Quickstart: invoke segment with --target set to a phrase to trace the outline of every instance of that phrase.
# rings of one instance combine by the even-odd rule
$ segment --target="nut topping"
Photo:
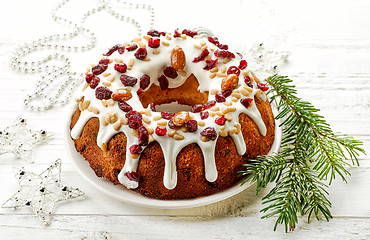
[[[190,116],[188,112],[185,111],[181,111],[177,113],[176,114],[173,118],[173,123],[177,126],[181,126],[188,122],[189,122],[190,118]]]
[[[182,70],[185,68],[186,61],[185,63],[186,57],[185,59],[185,54],[181,47],[177,46],[175,46],[171,53],[171,63],[172,67],[177,71]]]
[[[232,90],[236,88],[238,84],[238,76],[235,74],[229,74],[222,80],[221,84],[221,88],[223,91]]]
[[[115,101],[126,101],[132,98],[132,94],[131,94],[130,90],[126,89],[118,89],[114,91],[112,95],[112,99]]]

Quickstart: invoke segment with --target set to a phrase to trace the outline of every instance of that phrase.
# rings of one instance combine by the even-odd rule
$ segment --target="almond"
[[[173,123],[177,126],[181,126],[188,122],[189,122],[190,118],[190,116],[188,112],[185,111],[181,111],[177,113],[176,114],[173,118]]]
[[[132,94],[131,94],[130,90],[126,89],[118,89],[114,91],[112,95],[112,99],[115,101],[126,101],[132,98]]]
[[[221,84],[221,88],[223,91],[232,90],[236,88],[239,80],[237,75],[235,74],[229,74],[222,80]]]
[[[175,46],[171,53],[171,63],[172,67],[177,71],[182,70],[185,68],[186,61],[185,63],[185,54],[181,47],[177,46]]]

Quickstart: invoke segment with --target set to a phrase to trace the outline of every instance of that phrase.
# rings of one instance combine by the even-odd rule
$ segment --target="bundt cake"
[[[216,37],[204,36],[187,29],[181,31],[177,29],[173,33],[151,30],[144,36],[133,39],[131,43],[115,45],[104,53],[100,61],[87,70],[85,78],[86,82],[80,94],[76,99],[76,109],[70,123],[71,137],[75,144],[75,148],[86,159],[97,176],[106,178],[114,184],[120,184],[150,198],[163,199],[190,199],[213,194],[233,186],[240,180],[238,172],[249,159],[268,153],[274,141],[275,123],[271,107],[266,95],[267,87],[247,68],[247,62],[240,53],[229,51],[228,45],[220,43]],[[174,112],[155,110],[161,105],[178,102],[178,110]],[[191,106],[185,111],[184,105]]]

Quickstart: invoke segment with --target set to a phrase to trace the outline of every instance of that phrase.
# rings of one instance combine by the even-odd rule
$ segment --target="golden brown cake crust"
[[[148,197],[160,199],[189,199],[213,194],[233,186],[241,179],[238,176],[238,171],[242,169],[242,164],[247,163],[248,159],[254,158],[258,155],[263,155],[268,153],[274,141],[275,133],[275,122],[269,101],[264,102],[256,96],[254,99],[267,130],[266,136],[262,136],[253,120],[243,113],[238,116],[247,150],[243,156],[237,154],[236,147],[231,137],[219,137],[216,145],[215,158],[218,174],[218,179],[214,182],[208,182],[205,177],[205,172],[202,152],[197,144],[189,144],[181,150],[177,157],[177,171],[178,179],[176,187],[171,190],[167,189],[163,184],[164,168],[165,163],[161,147],[157,142],[150,143],[141,154],[138,169],[138,171],[141,175],[139,186],[135,191]],[[73,139],[77,151],[82,154],[98,177],[103,177],[110,180],[115,184],[120,184],[117,178],[118,174],[124,165],[126,156],[126,137],[124,133],[118,133],[110,140],[107,147],[107,151],[103,151],[96,143],[96,139],[99,128],[99,119],[95,117],[90,119],[86,124],[79,138]],[[76,123],[80,115],[80,111],[78,107],[72,117],[70,126],[71,130]]]

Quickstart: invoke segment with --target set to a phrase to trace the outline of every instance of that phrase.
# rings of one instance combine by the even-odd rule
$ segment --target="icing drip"
[[[239,83],[233,91],[232,95],[226,98],[226,102],[217,102],[215,106],[206,110],[210,114],[208,118],[202,120],[199,113],[189,113],[192,119],[200,123],[197,130],[192,132],[178,130],[170,136],[172,130],[168,126],[168,120],[162,119],[160,112],[152,112],[149,107],[145,110],[139,99],[137,92],[140,87],[138,83],[133,86],[125,87],[132,92],[132,97],[126,101],[135,111],[140,112],[147,120],[141,122],[146,129],[156,129],[160,120],[167,130],[167,135],[160,136],[152,131],[150,135],[151,141],[157,141],[160,145],[164,154],[165,166],[163,180],[164,186],[168,189],[175,189],[177,182],[176,159],[181,149],[191,143],[197,143],[203,152],[206,179],[210,182],[214,182],[217,178],[217,172],[214,153],[218,136],[230,135],[236,146],[238,154],[243,155],[246,150],[244,139],[238,122],[240,113],[245,113],[254,121],[260,132],[264,137],[267,130],[254,101],[247,107],[240,102],[241,98],[248,98],[253,99],[257,97],[267,102],[266,94],[258,88],[254,74],[249,69],[243,69],[239,77]],[[158,79],[166,66],[171,66],[171,52],[176,45],[181,46],[186,56],[186,63],[182,73],[173,79],[168,77],[168,88],[175,88],[181,86],[192,73],[199,81],[199,92],[209,91],[208,101],[215,100],[215,94],[211,90],[221,91],[221,83],[226,74],[226,70],[231,66],[238,66],[241,58],[237,53],[234,57],[223,62],[223,58],[219,58],[217,66],[219,70],[214,72],[203,69],[206,61],[193,62],[202,52],[205,48],[209,49],[209,56],[205,59],[216,59],[214,52],[218,48],[204,37],[181,37],[175,38],[168,35],[158,37],[161,43],[155,50],[147,46],[147,39],[133,40],[140,45],[145,44],[148,54],[145,60],[136,59],[134,55],[136,51],[125,51],[122,55],[117,51],[107,58],[116,61],[111,63],[103,74],[98,75],[101,81],[98,86],[107,86],[111,91],[124,88],[120,80],[121,73],[114,69],[115,62],[133,63],[124,74],[140,79],[146,73],[150,78],[150,84],[160,85]],[[97,136],[97,144],[104,150],[112,137],[119,132],[125,133],[127,140],[125,165],[117,177],[119,181],[128,188],[138,188],[138,181],[129,177],[127,173],[136,172],[138,167],[140,156],[131,154],[128,148],[138,143],[137,131],[130,128],[125,117],[125,113],[119,107],[117,102],[109,100],[105,103],[95,97],[95,89],[85,86],[79,100],[84,96],[84,102],[80,101],[81,114],[77,122],[71,131],[71,138],[78,139],[86,122],[93,117],[98,117],[100,122],[99,132]],[[217,133],[216,139],[204,141],[200,134],[206,127],[213,127]],[[224,125],[218,125],[214,120],[220,116],[226,116],[227,120]],[[253,88],[247,86],[243,79],[246,75],[252,80]],[[83,107],[88,100],[87,108]]]

